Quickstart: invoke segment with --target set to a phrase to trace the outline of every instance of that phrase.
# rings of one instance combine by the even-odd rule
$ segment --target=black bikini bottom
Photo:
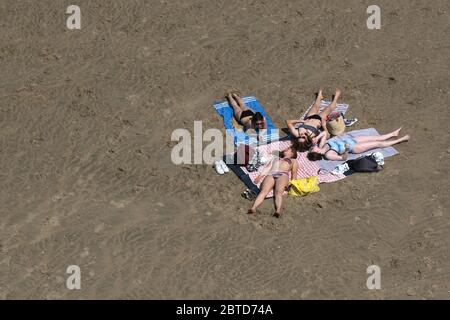
[[[240,120],[241,120],[246,117],[253,116],[254,116],[254,112],[252,110],[248,109],[246,110],[245,110],[241,113]]]
[[[313,115],[307,117],[303,120],[317,119],[316,120],[322,121],[322,119],[320,115],[318,114],[313,114]]]

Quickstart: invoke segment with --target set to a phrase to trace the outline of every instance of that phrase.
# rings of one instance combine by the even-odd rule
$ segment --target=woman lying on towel
[[[234,92],[235,93],[227,93],[226,98],[233,109],[236,121],[244,127],[244,130],[251,129],[259,130],[260,129],[267,129],[267,124],[263,115],[259,112],[254,112],[246,106],[243,100],[238,93]]]
[[[274,191],[275,207],[275,211],[274,216],[279,218],[281,214],[282,204],[282,196],[289,183],[289,171],[291,171],[291,179],[296,179],[298,163],[295,159],[297,158],[297,153],[296,148],[292,146],[282,151],[279,158],[277,158],[268,163],[259,176],[255,179],[255,184],[259,184],[262,180],[260,191],[248,213],[252,214],[256,213],[256,209],[262,204],[268,193],[272,190]]]
[[[323,98],[322,87],[317,94],[315,102],[313,106],[306,115],[303,120],[286,120],[287,127],[290,131],[291,135],[297,139],[300,147],[299,151],[308,151],[314,143],[316,143],[319,136],[325,140],[329,138],[330,136],[327,131],[326,126],[326,120],[328,116],[337,106],[337,101],[341,94],[341,90],[337,89],[330,105],[325,108],[321,113],[320,111],[321,101]]]
[[[387,139],[398,137],[401,129],[402,128],[397,129],[397,130],[387,134],[379,136],[362,136],[353,138],[348,136],[340,139],[331,139],[321,145],[314,145],[311,149],[308,155],[308,159],[312,161],[322,160],[322,159],[343,161],[347,160],[348,153],[359,154],[373,149],[389,147],[398,143],[404,142],[409,140],[410,136],[406,135],[400,138],[392,140]]]

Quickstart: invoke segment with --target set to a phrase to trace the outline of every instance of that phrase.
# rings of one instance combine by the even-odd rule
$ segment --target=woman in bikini
[[[251,129],[259,130],[267,128],[267,124],[265,119],[263,115],[259,112],[254,112],[246,106],[243,100],[238,93],[234,92],[235,93],[227,93],[226,98],[233,109],[235,118],[237,122],[241,124],[244,128],[244,130]]]
[[[340,139],[331,139],[321,145],[316,145],[312,147],[308,155],[308,160],[315,161],[322,159],[344,161],[347,159],[349,153],[358,154],[374,149],[387,147],[410,140],[410,136],[408,135],[398,138],[401,128],[387,134],[379,136],[367,136],[355,137],[353,138],[348,136]],[[398,139],[388,140],[392,138],[396,138]]]
[[[298,163],[295,159],[297,158],[297,150],[292,146],[280,152],[281,157],[273,160],[267,165],[256,179],[254,184],[258,184],[262,181],[260,188],[260,191],[252,206],[248,211],[249,214],[255,214],[258,207],[262,204],[268,193],[272,190],[274,191],[275,211],[274,216],[278,218],[281,216],[282,202],[282,196],[288,186],[290,181],[289,176],[289,172],[291,172],[291,180],[296,179],[298,167]]]
[[[337,89],[330,105],[328,106],[321,112],[320,111],[321,100],[323,99],[322,89],[320,89],[318,93],[314,104],[303,120],[286,120],[287,126],[291,134],[298,142],[300,149],[299,151],[307,151],[312,145],[318,141],[318,139],[325,140],[329,138],[330,136],[326,128],[326,122],[328,115],[337,107],[337,101],[341,94],[341,90]]]

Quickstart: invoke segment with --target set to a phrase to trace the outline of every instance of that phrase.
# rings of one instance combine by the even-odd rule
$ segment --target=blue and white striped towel
[[[227,133],[233,136],[235,145],[243,144],[252,145],[258,145],[270,143],[279,140],[279,130],[275,126],[257,99],[253,96],[243,97],[245,105],[254,112],[260,112],[266,120],[267,124],[267,129],[261,136],[259,142],[254,135],[249,135],[241,128],[235,128],[233,125],[233,119],[234,115],[233,108],[229,105],[228,101],[220,101],[214,102],[213,106],[218,114],[223,117],[224,125]]]

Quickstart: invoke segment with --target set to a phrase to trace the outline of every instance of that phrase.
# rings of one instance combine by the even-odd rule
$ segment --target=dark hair
[[[301,152],[300,144],[298,140],[299,139],[293,138],[295,139],[291,139],[292,146],[296,151],[297,152]]]
[[[298,141],[299,138],[297,138],[298,147],[299,151],[302,152],[307,151],[312,147],[313,143],[312,138],[311,139],[310,135],[306,135],[305,140],[300,142],[301,141]]]
[[[253,126],[256,126],[256,122],[260,121],[264,121],[264,116],[259,112],[255,112],[253,116],[251,121],[252,121]]]
[[[280,154],[282,158],[285,157],[284,152],[285,150],[290,149],[293,153],[292,159],[297,159],[297,151],[296,149],[293,145],[289,147],[282,151],[281,150],[281,154]]]
[[[307,156],[308,160],[312,161],[316,161],[321,160],[323,159],[323,155],[321,153],[315,152],[309,152]]]

